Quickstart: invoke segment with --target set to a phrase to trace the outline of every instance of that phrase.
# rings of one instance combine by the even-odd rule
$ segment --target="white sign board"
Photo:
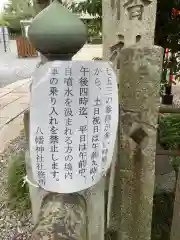
[[[109,63],[100,61],[55,61],[50,63],[48,70],[41,79],[34,81],[32,88],[32,92],[30,108],[30,150],[34,179],[41,187],[48,191],[62,193],[70,193],[80,191],[88,188],[96,184],[106,172],[110,166],[112,159],[116,135],[118,120],[118,92],[115,73]]]

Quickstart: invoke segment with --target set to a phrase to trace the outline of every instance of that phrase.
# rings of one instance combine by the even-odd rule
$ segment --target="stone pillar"
[[[120,88],[121,92],[120,97],[120,106],[121,110],[120,115],[120,143],[119,148],[120,160],[119,179],[121,187],[119,190],[121,197],[119,202],[121,211],[119,230],[118,232],[120,240],[151,240],[151,226],[153,199],[155,176],[156,137],[158,117],[160,102],[159,94],[163,55],[163,48],[155,46],[136,45],[131,47],[126,48],[121,51],[120,56],[121,61],[120,68]]]
[[[154,43],[154,36],[156,17],[157,0],[102,0],[103,14],[103,59],[112,62],[117,74],[119,81],[118,80],[119,88],[119,93],[123,92],[121,81],[121,77],[118,76],[121,74],[120,61],[121,63],[120,53],[122,48],[131,46],[136,44],[140,46],[147,43],[151,47]],[[121,156],[119,151],[121,143],[120,142],[119,136],[117,136],[117,141],[113,159],[113,163],[111,169],[109,182],[108,205],[108,210],[107,225],[108,229],[112,231],[116,231],[119,227],[120,218],[122,209],[119,207],[122,201],[120,192],[121,184],[119,180],[120,176],[120,172]],[[121,97],[120,99],[120,113],[121,111]],[[121,128],[121,125],[118,126]]]
[[[69,194],[65,195],[52,193],[47,192],[35,186],[37,184],[33,181],[33,177],[31,167],[31,158],[27,165],[28,177],[30,181],[30,189],[34,220],[36,224],[30,240],[39,239],[74,239],[78,240],[80,239],[87,240],[87,235],[86,205],[85,202],[84,197],[79,194]],[[49,61],[58,60],[70,60],[74,54],[75,54],[79,51],[86,41],[87,35],[87,31],[84,24],[82,22],[77,16],[69,11],[60,4],[60,1],[55,0],[44,10],[39,13],[33,20],[28,30],[28,37],[36,49],[38,51],[44,56],[47,62],[39,67],[36,71],[33,80],[37,82],[43,77],[44,72],[46,72],[49,67]],[[28,152],[27,154],[27,158],[29,161]],[[31,118],[31,112],[30,114],[30,120]]]
[[[118,0],[103,0],[102,4],[103,8],[103,53],[104,59],[109,60],[109,58],[112,53],[112,45],[116,49],[120,46],[117,44],[121,41],[124,42],[124,46],[127,47],[133,45],[138,42],[139,43],[154,44],[154,34],[156,18],[156,14],[157,0],[122,0],[124,1]]]

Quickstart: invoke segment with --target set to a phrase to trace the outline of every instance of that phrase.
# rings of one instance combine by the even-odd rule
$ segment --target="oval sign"
[[[34,180],[43,188],[48,191],[62,193],[71,193],[80,191],[88,188],[94,185],[99,181],[109,168],[112,160],[118,122],[118,91],[115,73],[109,63],[101,61],[55,61],[48,64],[47,70],[39,80],[36,78],[32,85],[32,92],[30,106],[30,150]]]

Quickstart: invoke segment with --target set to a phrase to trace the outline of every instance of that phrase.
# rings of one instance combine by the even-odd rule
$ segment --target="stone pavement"
[[[29,86],[31,78],[28,79],[20,80],[3,88],[0,88],[0,153],[2,152],[8,142],[17,137],[22,129],[23,129],[23,112],[28,108],[29,102]]]

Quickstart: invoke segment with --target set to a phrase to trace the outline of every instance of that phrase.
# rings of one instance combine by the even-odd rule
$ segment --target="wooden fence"
[[[38,55],[38,53],[31,43],[28,40],[28,39],[22,36],[21,37],[17,37],[16,40],[17,49],[18,55],[19,58],[24,57],[37,57]]]

